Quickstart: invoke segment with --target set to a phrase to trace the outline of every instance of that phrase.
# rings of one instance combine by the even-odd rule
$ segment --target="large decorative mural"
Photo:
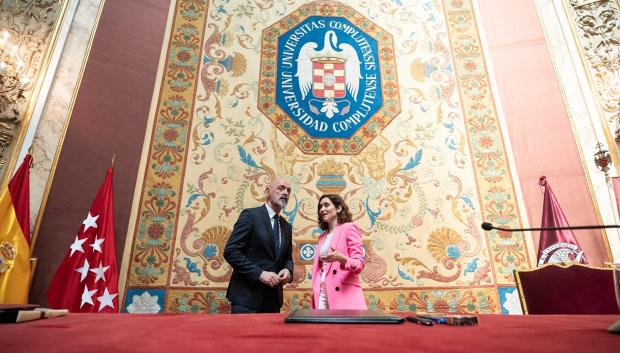
[[[311,305],[310,271],[319,232],[316,212],[318,197],[324,193],[339,193],[345,199],[363,233],[366,266],[361,276],[369,307],[389,311],[418,310],[444,312],[518,313],[519,303],[514,290],[513,269],[529,269],[532,263],[523,233],[483,232],[479,226],[483,220],[507,227],[521,227],[521,218],[471,0],[421,1],[285,1],[251,0],[228,1],[176,0],[157,99],[153,113],[150,139],[146,141],[144,177],[137,189],[138,205],[126,250],[124,312],[189,312],[222,313],[231,310],[224,294],[232,271],[221,255],[233,225],[242,209],[262,204],[264,187],[277,175],[289,177],[294,191],[285,215],[294,227],[294,282],[286,287],[284,311]]]

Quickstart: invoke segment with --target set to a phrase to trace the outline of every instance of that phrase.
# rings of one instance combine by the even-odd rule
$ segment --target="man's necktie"
[[[275,242],[275,254],[277,258],[279,254],[280,243],[279,228],[279,217],[277,214],[273,217],[274,219],[273,230],[273,234]]]

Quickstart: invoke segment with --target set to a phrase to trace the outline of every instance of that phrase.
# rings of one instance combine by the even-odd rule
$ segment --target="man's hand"
[[[263,271],[258,279],[262,282],[270,286],[271,287],[275,287],[280,281],[280,280],[279,276],[275,274],[277,273],[267,271]]]
[[[285,268],[286,269],[282,269],[277,275],[281,283],[288,283],[291,281],[292,277],[289,270]]]

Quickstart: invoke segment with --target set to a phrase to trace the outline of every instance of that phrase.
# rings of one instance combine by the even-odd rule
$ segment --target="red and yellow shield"
[[[318,98],[342,98],[346,96],[345,73],[345,59],[330,57],[319,57],[313,59],[313,95]]]

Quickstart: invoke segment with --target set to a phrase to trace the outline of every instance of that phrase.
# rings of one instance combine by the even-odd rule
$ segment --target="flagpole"
[[[114,167],[114,164],[116,153],[114,153],[111,161],[111,167]]]
[[[32,143],[28,149],[27,154],[31,156],[32,157],[33,145]],[[29,168],[32,168],[33,164],[33,158],[31,158],[29,165]]]

